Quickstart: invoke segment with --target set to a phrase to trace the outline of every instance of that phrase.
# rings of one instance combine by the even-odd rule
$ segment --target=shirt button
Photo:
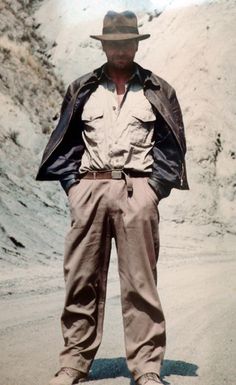
[[[116,106],[114,106],[112,107],[114,111],[116,110]]]

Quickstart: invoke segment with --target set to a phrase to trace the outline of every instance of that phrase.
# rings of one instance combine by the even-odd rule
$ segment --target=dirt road
[[[168,345],[162,373],[165,383],[175,385],[234,385],[235,381],[235,316],[236,311],[235,302],[235,276],[236,264],[231,257],[213,257],[203,260],[182,260],[177,263],[169,262],[159,262],[159,290],[166,316],[168,333]],[[51,376],[58,369],[58,353],[62,346],[62,341],[59,322],[64,293],[63,289],[40,294],[22,294],[6,296],[1,299],[0,332],[1,354],[1,361],[0,384],[5,385],[46,385]],[[107,303],[103,342],[91,371],[88,384],[115,384],[120,385],[132,384],[125,362],[118,279],[113,272],[108,288],[109,294]]]

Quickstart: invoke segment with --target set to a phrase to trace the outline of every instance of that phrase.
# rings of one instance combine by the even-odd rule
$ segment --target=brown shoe
[[[138,378],[138,379],[135,384],[138,385],[155,385],[160,384],[158,385],[163,385],[163,383],[160,378],[156,373],[147,373]]]
[[[86,377],[86,374],[79,371],[75,369],[67,367],[62,367],[56,374],[49,383],[49,385],[71,385],[78,382],[82,382],[85,381]]]

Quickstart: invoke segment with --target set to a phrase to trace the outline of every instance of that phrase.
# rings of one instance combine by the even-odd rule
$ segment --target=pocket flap
[[[151,109],[140,109],[132,112],[132,116],[137,119],[143,122],[152,122],[156,120],[156,117],[154,113]]]
[[[81,117],[83,121],[92,121],[99,118],[103,117],[103,111],[100,109],[92,108],[94,109],[87,109],[85,108],[81,116]]]

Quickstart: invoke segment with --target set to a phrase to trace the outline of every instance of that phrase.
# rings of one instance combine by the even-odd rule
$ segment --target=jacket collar
[[[153,74],[152,72],[140,66],[139,64],[135,63],[135,76],[137,76],[140,82],[144,88],[155,88],[159,89],[160,88],[160,84],[158,80]],[[89,76],[85,79],[84,84],[85,85],[93,83],[95,84],[100,82],[104,76],[105,72],[105,64],[100,67],[96,69],[88,75]]]

